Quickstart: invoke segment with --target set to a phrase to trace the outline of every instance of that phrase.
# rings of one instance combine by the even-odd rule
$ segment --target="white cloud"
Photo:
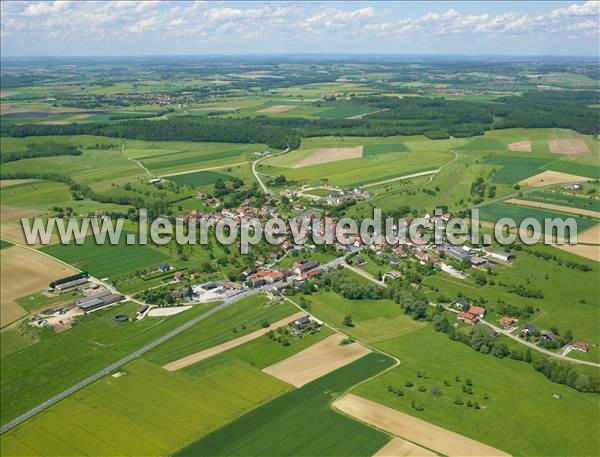
[[[1,29],[14,49],[24,40],[34,41],[44,38],[53,40],[85,38],[102,42],[118,37],[125,42],[138,43],[142,37],[148,40],[161,40],[176,48],[181,39],[194,40],[201,39],[262,42],[274,40],[281,44],[326,39],[330,42],[351,43],[348,38],[364,40],[385,40],[411,37],[426,41],[432,36],[443,35],[462,37],[468,41],[484,37],[532,36],[548,39],[564,33],[573,38],[597,37],[600,2],[577,3],[536,16],[517,11],[507,11],[496,14],[470,14],[466,3],[458,3],[452,8],[411,17],[404,8],[383,3],[366,6],[350,2],[340,3],[307,2],[303,3],[238,3],[234,6],[226,3],[174,1],[122,1],[117,2],[93,1],[70,2],[66,1],[2,2]],[[353,51],[350,43],[348,50]]]
[[[51,2],[43,2],[27,4],[22,14],[25,16],[39,16],[43,15],[59,13],[65,10],[70,6],[71,2],[67,0],[58,0]]]

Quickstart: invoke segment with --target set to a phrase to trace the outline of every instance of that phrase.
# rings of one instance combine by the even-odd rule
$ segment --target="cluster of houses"
[[[325,197],[322,197],[317,200],[318,203],[333,206],[337,206],[349,201],[364,201],[370,199],[370,193],[364,189],[358,188],[350,190],[342,190],[338,192],[335,192]]]
[[[304,259],[300,259],[294,262],[292,268],[281,268],[277,269],[265,268],[259,268],[254,274],[250,268],[243,272],[244,278],[255,288],[273,284],[273,286],[269,291],[275,295],[279,295],[293,284],[300,284],[316,276],[320,273],[319,264],[311,260]]]
[[[315,189],[308,186],[305,186],[298,190],[293,190],[287,189],[281,192],[281,195],[291,200],[295,200],[301,197],[305,197],[323,205],[337,206],[349,201],[364,201],[369,199],[372,195],[366,190],[361,188],[357,188],[345,190],[332,185],[324,185],[317,188],[320,189],[330,190],[333,192],[325,197],[320,197],[310,194],[310,190]]]

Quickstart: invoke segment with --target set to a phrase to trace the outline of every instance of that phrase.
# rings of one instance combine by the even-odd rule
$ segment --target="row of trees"
[[[63,144],[51,141],[47,141],[47,142],[27,144],[25,151],[9,152],[3,152],[0,156],[0,163],[5,163],[19,160],[27,158],[44,157],[67,155],[77,156],[82,154],[82,152],[77,146],[73,145]]]
[[[434,331],[446,333],[451,340],[458,341],[471,347],[476,351],[485,354],[491,354],[499,358],[508,357],[512,359],[531,363],[536,370],[541,372],[551,381],[561,384],[565,384],[582,392],[591,392],[600,393],[600,377],[593,378],[585,374],[580,373],[572,364],[557,362],[545,357],[534,357],[530,348],[521,351],[517,349],[511,349],[499,339],[491,329],[484,324],[476,324],[468,334],[455,329],[441,312],[437,312],[431,317]]]

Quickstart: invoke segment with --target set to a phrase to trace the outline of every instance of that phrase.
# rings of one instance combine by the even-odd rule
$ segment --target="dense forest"
[[[262,143],[277,149],[296,148],[303,137],[329,136],[384,136],[424,134],[433,139],[481,135],[484,131],[496,128],[531,127],[552,127],[569,128],[587,134],[600,133],[597,109],[588,107],[598,103],[598,93],[591,91],[567,92],[553,91],[527,93],[522,96],[504,97],[490,103],[476,103],[459,100],[446,100],[441,98],[409,97],[404,98],[371,96],[351,98],[350,103],[357,106],[366,105],[378,111],[361,119],[318,119],[257,117],[253,118],[231,118],[188,116],[179,116],[159,121],[141,120],[130,120],[111,123],[95,123],[59,125],[26,124],[22,125],[2,125],[1,135],[19,137],[49,135],[96,135],[143,140],[176,140],[244,143]]]

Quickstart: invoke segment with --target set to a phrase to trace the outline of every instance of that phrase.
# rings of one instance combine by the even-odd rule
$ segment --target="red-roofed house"
[[[485,317],[485,312],[486,312],[485,308],[477,306],[471,306],[468,312],[470,314],[472,314],[482,319],[483,318]]]
[[[477,316],[467,312],[459,312],[456,319],[462,322],[468,323],[471,324],[475,324],[480,320]]]
[[[577,350],[583,352],[588,352],[589,348],[587,344],[583,342],[577,342],[571,344],[571,348],[574,350]]]

